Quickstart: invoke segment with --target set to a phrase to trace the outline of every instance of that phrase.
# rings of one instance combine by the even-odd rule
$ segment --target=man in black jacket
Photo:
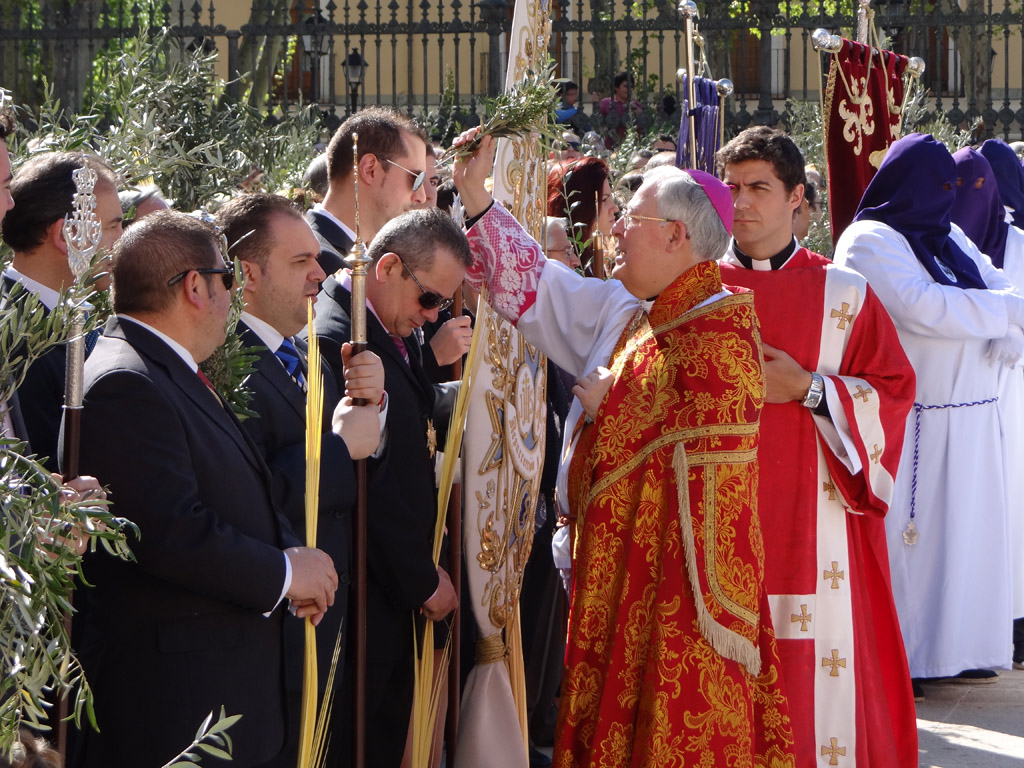
[[[343,261],[355,240],[356,202],[353,174],[353,134],[358,133],[359,235],[367,245],[387,222],[402,213],[422,205],[426,199],[426,136],[406,114],[382,106],[362,110],[347,119],[337,130],[327,148],[329,188],[322,204],[315,206],[306,216],[321,243],[320,263],[327,275],[333,274],[344,266]]]
[[[285,597],[299,616],[310,615],[318,622],[333,600],[338,578],[328,554],[301,546],[274,504],[270,474],[255,445],[244,433],[231,411],[199,374],[197,365],[223,343],[235,273],[220,253],[218,237],[209,225],[181,213],[157,212],[132,227],[113,250],[114,312],[86,367],[81,432],[81,467],[108,483],[113,511],[138,525],[139,537],[128,537],[136,561],[127,563],[100,551],[87,557],[83,573],[95,588],[83,591],[88,603],[79,656],[93,688],[99,732],[85,730],[73,766],[162,765],[191,743],[198,725],[212,709],[244,716],[231,730],[236,765],[260,766],[282,749],[285,719],[281,639]]]
[[[70,288],[75,279],[68,262],[67,248],[63,235],[64,219],[70,214],[75,187],[72,173],[85,166],[97,172],[95,212],[103,227],[99,248],[110,248],[122,232],[122,215],[117,190],[117,180],[110,168],[97,158],[79,153],[56,152],[37,155],[22,165],[9,187],[13,206],[2,219],[3,240],[14,252],[13,261],[3,274],[3,293],[8,293],[16,282],[37,296],[47,310],[55,308],[62,291]],[[29,366],[18,394],[29,441],[34,452],[45,459],[44,466],[55,472],[58,464],[56,449],[64,399],[66,348],[59,344]],[[105,290],[109,285],[109,278],[103,277],[96,282],[96,289]],[[86,339],[87,354],[95,341],[94,334]]]
[[[238,327],[244,344],[256,353],[255,371],[244,381],[252,396],[251,409],[259,415],[242,422],[271,471],[273,499],[301,538],[306,534],[306,384],[310,371],[304,344],[293,339],[307,324],[307,301],[315,301],[319,283],[326,277],[317,262],[319,245],[308,223],[288,199],[270,194],[249,194],[235,198],[218,211],[217,219],[231,248],[231,256],[240,260],[246,277],[244,292],[245,309]],[[319,680],[318,701],[322,701],[336,643],[342,636],[342,653],[333,691],[340,691],[348,622],[347,613],[351,535],[350,511],[355,499],[353,460],[367,457],[378,447],[381,426],[378,405],[382,399],[384,372],[379,358],[370,351],[346,360],[346,381],[350,395],[368,400],[373,405],[354,409],[348,400],[342,401],[331,367],[320,360],[324,386],[317,546],[331,556],[338,572],[340,586],[333,606],[317,629]],[[303,678],[304,628],[300,622],[286,620],[285,642],[288,731],[286,746],[273,764],[291,768],[296,764]],[[349,733],[342,730],[335,715],[330,744],[332,753],[348,749]],[[341,713],[341,703],[336,694],[333,713]],[[332,414],[339,414],[332,432]]]
[[[446,213],[435,209],[410,211],[384,225],[367,252],[373,262],[366,280],[368,345],[383,361],[388,398],[385,434],[368,497],[367,668],[367,763],[377,766],[399,766],[411,710],[413,673],[412,616],[418,612],[434,622],[444,619],[457,605],[454,588],[445,570],[434,566],[431,550],[437,506],[434,478],[434,449],[441,443],[454,397],[454,387],[434,387],[423,371],[418,348],[405,342],[415,329],[436,318],[462,281],[470,260],[466,238]],[[323,352],[338,377],[342,377],[339,349],[351,336],[351,276],[344,271],[324,282],[315,323]]]

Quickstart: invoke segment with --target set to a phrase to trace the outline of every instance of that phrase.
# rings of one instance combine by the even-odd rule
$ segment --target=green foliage
[[[222,706],[217,721],[211,725],[213,714],[212,710],[204,720],[199,729],[192,744],[162,768],[192,768],[199,763],[204,754],[225,760],[231,760],[233,745],[227,730],[242,718],[242,715],[227,716]]]
[[[804,154],[805,164],[815,166],[825,180],[827,166],[824,152],[823,129],[820,103],[816,101],[803,101],[789,100],[784,118],[787,132]],[[817,253],[829,254],[833,249],[827,190],[818,188],[818,201],[822,214],[818,221],[811,220],[807,237],[802,241],[802,245]]]
[[[461,128],[459,121],[460,115],[455,95],[455,79],[453,70],[445,68],[445,84],[441,94],[439,109],[430,111],[425,117],[424,126],[431,138],[443,147],[449,147]]]
[[[150,39],[144,32],[140,37],[125,42],[124,49],[111,54],[110,70],[118,73],[78,115],[70,115],[52,97],[52,88],[35,118],[40,127],[34,134],[33,150],[91,148],[122,174],[128,185],[155,182],[181,211],[213,206],[245,183],[248,190],[283,191],[299,185],[320,132],[319,119],[311,109],[269,116],[252,107],[228,100],[214,70],[214,57],[195,51],[177,60],[177,47],[165,34]]]
[[[968,128],[962,129],[952,124],[944,114],[928,112],[928,103],[934,103],[930,93],[918,80],[914,80],[904,113],[903,128],[903,135],[915,132],[932,134],[936,140],[944,144],[952,154],[962,148],[973,144],[981,123],[980,119]]]
[[[615,182],[631,169],[631,159],[635,153],[644,147],[644,142],[635,125],[631,124],[628,128],[625,136],[620,144],[616,148],[614,153],[607,160],[610,170],[610,183],[614,186]]]
[[[254,372],[254,365],[258,358],[257,349],[244,346],[237,329],[238,322],[244,306],[244,277],[240,263],[237,259],[235,265],[237,287],[232,297],[232,303],[227,320],[225,342],[211,356],[201,363],[200,367],[208,378],[216,391],[222,395],[240,420],[259,416],[250,407],[252,396],[245,384],[246,379]]]
[[[487,135],[497,138],[519,138],[536,134],[545,139],[552,139],[557,133],[554,113],[560,102],[558,91],[554,83],[554,63],[550,61],[539,71],[528,70],[523,78],[502,95],[486,102],[486,118],[476,139],[458,147],[447,150],[438,162],[445,164],[451,160],[470,155],[479,147],[480,140]]]

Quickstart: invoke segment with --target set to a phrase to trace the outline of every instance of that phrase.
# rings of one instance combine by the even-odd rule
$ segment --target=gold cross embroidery
[[[841,309],[831,309],[830,318],[839,320],[837,327],[838,330],[846,330],[848,321],[849,323],[854,319],[854,315],[849,313],[849,304],[846,302],[841,302]]]
[[[822,657],[822,667],[831,667],[829,676],[835,677],[839,676],[838,668],[842,667],[845,669],[847,665],[845,658],[839,658],[837,649],[831,649],[831,657]]]
[[[865,404],[868,400],[868,395],[874,392],[871,388],[864,389],[858,384],[857,390],[853,395],[854,398],[860,397]]]
[[[838,571],[838,561],[831,561],[832,571],[823,571],[823,579],[832,581],[831,589],[839,589],[838,581],[840,579],[845,580],[845,571]]]
[[[873,463],[878,464],[881,456],[884,452],[876,445],[878,444],[873,444],[873,453],[869,455]]]
[[[833,766],[839,766],[838,756],[846,756],[846,747],[839,747],[837,738],[831,736],[830,741],[830,747],[821,746],[821,756],[826,756],[830,757],[828,765]]]
[[[791,614],[791,623],[801,622],[801,632],[808,632],[807,625],[812,619],[812,614],[807,613],[807,604],[801,604],[801,614]]]
[[[822,491],[828,493],[828,500],[836,500],[836,487],[834,483],[830,479],[822,484]]]

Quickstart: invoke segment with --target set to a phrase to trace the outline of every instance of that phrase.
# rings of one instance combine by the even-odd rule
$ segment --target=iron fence
[[[79,107],[94,89],[116,75],[116,53],[130,37],[165,30],[181,52],[198,48],[217,55],[232,96],[286,109],[299,100],[317,102],[331,125],[362,104],[391,104],[419,114],[448,108],[470,124],[482,109],[480,96],[496,93],[503,81],[512,5],[504,0],[360,0],[218,0],[186,2],[110,0],[7,0],[0,9],[0,84],[15,93],[15,99],[30,106],[42,100],[42,78],[48,78],[64,104]],[[873,5],[877,29],[896,51],[923,58],[927,66],[923,81],[931,94],[929,108],[961,126],[983,119],[986,133],[1016,138],[1024,125],[1021,91],[1024,73],[1021,39],[1024,15],[1019,3],[967,0],[964,11],[956,1],[878,0]],[[852,37],[855,22],[851,0],[723,0],[699,3],[706,58],[715,77],[730,77],[737,86],[727,121],[729,128],[778,123],[789,99],[818,99],[822,61],[809,42],[818,26]],[[674,73],[683,65],[682,24],[673,0],[546,0],[553,20],[550,50],[560,75],[579,82],[584,110],[594,110],[597,97],[610,94],[612,75],[627,67],[635,74],[635,95],[649,106],[650,124],[671,121],[680,90]],[[354,55],[368,64],[365,82],[354,88],[346,82],[343,64]]]

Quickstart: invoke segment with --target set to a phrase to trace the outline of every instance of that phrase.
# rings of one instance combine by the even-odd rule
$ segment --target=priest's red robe
[[[903,444],[904,430],[915,392],[915,376],[888,315],[861,275],[834,265],[823,257],[800,247],[780,269],[748,269],[730,252],[721,262],[723,282],[752,289],[765,344],[787,351],[805,370],[818,372],[825,378],[828,415],[817,415],[798,402],[765,405],[761,417],[759,506],[765,543],[766,580],[795,732],[799,766],[917,766],[916,718],[907,663],[891,589],[884,524]],[[834,749],[839,762],[829,763]]]
[[[763,544],[756,509],[757,422],[764,391],[760,342],[750,296],[724,292],[716,264],[705,261],[683,274],[646,310],[616,282],[582,278],[544,259],[540,248],[505,211],[494,205],[468,233],[475,261],[466,278],[487,283],[493,306],[552,358],[581,374],[583,362],[613,334],[605,359],[615,378],[595,421],[567,449],[569,503],[579,515],[569,636],[554,759],[557,766],[717,766],[789,768],[794,765],[792,730],[782,686],[763,577]],[[569,323],[556,320],[564,311],[572,314]],[[636,306],[624,319],[622,309]]]

